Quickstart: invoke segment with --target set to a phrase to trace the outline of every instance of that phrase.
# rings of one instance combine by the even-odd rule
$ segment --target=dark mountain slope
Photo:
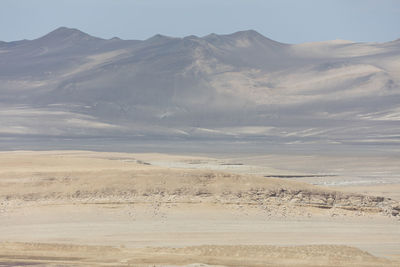
[[[355,143],[360,142],[397,144],[400,118],[400,48],[397,41],[382,44],[335,41],[294,45],[280,43],[269,39],[254,31],[243,31],[227,35],[210,34],[204,37],[191,36],[176,38],[158,35],[143,41],[122,40],[118,38],[107,40],[91,36],[78,30],[62,27],[38,39],[0,43],[0,125],[0,135],[25,136],[39,136],[44,134],[54,136],[130,136],[135,135],[216,138],[263,138],[283,143]]]

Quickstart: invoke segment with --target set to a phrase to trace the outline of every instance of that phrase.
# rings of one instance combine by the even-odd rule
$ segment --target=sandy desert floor
[[[48,151],[39,152],[22,151],[18,152],[0,152],[0,266],[235,266],[400,266],[400,208],[396,160],[387,161],[366,172],[361,163],[347,163],[338,159],[305,159],[300,156],[292,157],[275,156],[232,158],[217,158],[152,154],[107,153],[80,151]],[[372,162],[386,159],[368,158]],[[375,177],[385,181],[377,184]],[[372,166],[364,159],[365,166]]]

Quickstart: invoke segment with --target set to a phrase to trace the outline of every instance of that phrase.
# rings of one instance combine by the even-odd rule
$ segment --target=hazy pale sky
[[[400,0],[0,0],[0,40],[7,41],[37,38],[61,26],[76,28],[95,36],[106,38],[117,36],[123,39],[145,39],[158,33],[171,36],[181,37],[194,34],[200,36],[212,33],[224,34],[249,29],[253,29],[270,38],[281,42],[294,43],[340,39],[360,41],[384,42],[400,38]]]

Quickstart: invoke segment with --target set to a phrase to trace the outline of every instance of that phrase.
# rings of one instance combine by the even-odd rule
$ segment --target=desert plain
[[[145,153],[138,154],[126,153],[79,151],[17,151],[0,153],[0,266],[400,266],[400,204],[397,159],[373,157],[353,158],[287,156],[271,155],[267,156],[215,157]]]

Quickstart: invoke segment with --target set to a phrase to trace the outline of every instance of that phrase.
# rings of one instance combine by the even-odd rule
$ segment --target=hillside
[[[62,27],[38,39],[0,43],[0,137],[21,139],[34,137],[75,138],[103,137],[118,138],[140,138],[211,139],[242,139],[255,138],[281,144],[331,144],[382,145],[397,146],[399,142],[398,127],[400,116],[400,44],[398,40],[386,43],[355,43],[341,40],[291,45],[273,41],[252,30],[225,35],[211,34],[203,37],[191,36],[176,38],[158,35],[143,41],[122,40],[117,37],[107,40],[91,36],[78,30]]]

